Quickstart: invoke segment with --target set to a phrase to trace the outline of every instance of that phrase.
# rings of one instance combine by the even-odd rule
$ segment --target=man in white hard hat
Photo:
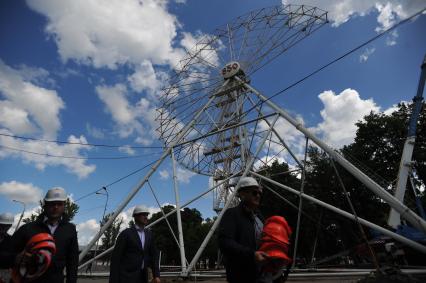
[[[13,248],[17,256],[17,261],[21,260],[23,256],[22,252],[31,238],[35,235],[41,233],[48,233],[52,235],[54,239],[56,247],[56,253],[47,271],[41,276],[32,282],[36,283],[40,282],[59,283],[64,282],[64,269],[66,269],[66,283],[75,283],[77,280],[78,256],[78,244],[76,228],[74,224],[70,223],[68,217],[65,213],[65,205],[68,197],[64,189],[59,187],[54,187],[47,192],[43,201],[43,208],[42,212],[35,221],[26,224],[20,227],[18,231],[14,234],[12,239],[13,243]]]
[[[117,238],[111,260],[109,283],[135,283],[137,282],[148,283],[148,268],[151,268],[153,275],[153,282],[160,283],[160,279],[158,255],[151,230],[144,228],[148,223],[148,217],[149,213],[145,207],[146,206],[136,206],[133,211],[133,215],[135,225],[122,231]]]
[[[14,254],[11,248],[11,236],[7,233],[13,224],[14,220],[14,216],[10,213],[0,213],[0,281],[7,282],[10,280],[10,276],[8,268],[10,268],[14,261]]]
[[[238,196],[241,202],[238,206],[228,209],[224,214],[221,220],[218,233],[219,247],[224,256],[224,262],[226,269],[226,273],[227,281],[231,283],[238,283],[242,282],[249,283],[254,283],[259,281],[260,271],[259,265],[268,260],[268,255],[261,251],[257,251],[259,246],[263,224],[257,214],[257,208],[259,207],[261,198],[263,192],[257,181],[252,177],[242,177],[239,181],[239,185]]]

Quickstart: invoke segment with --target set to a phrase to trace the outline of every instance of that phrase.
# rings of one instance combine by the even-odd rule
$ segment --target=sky
[[[63,188],[81,207],[73,222],[77,225],[80,244],[85,244],[98,229],[107,199],[106,195],[92,193],[106,185],[109,194],[106,212],[112,212],[148,171],[148,165],[160,157],[162,150],[156,129],[156,108],[161,107],[159,98],[172,70],[200,38],[214,34],[215,28],[232,22],[237,17],[250,11],[281,4],[311,5],[327,11],[330,22],[261,69],[251,79],[251,84],[267,96],[271,96],[398,22],[425,8],[425,1],[374,1],[368,0],[322,1],[308,0],[302,1],[206,0],[91,0],[30,0],[26,1],[0,1],[0,211],[15,213],[15,224],[25,202],[27,215],[34,211],[48,189],[58,186]],[[422,14],[273,99],[276,104],[285,109],[335,149],[352,142],[356,131],[355,123],[371,111],[391,111],[400,101],[410,101],[416,93],[422,60],[426,52],[426,15]],[[167,158],[149,180],[160,204],[175,203],[172,178],[172,162]],[[181,204],[191,199],[208,189],[209,179],[178,166],[177,173]],[[156,201],[147,185],[130,202],[122,215],[126,224],[130,219],[130,212],[135,205],[143,204],[152,212],[158,211]],[[278,120],[277,129],[291,144],[297,154],[302,154],[304,138],[286,123]],[[189,206],[200,210],[204,218],[214,216],[212,194],[207,194]],[[115,145],[115,147],[89,146],[81,144]]]

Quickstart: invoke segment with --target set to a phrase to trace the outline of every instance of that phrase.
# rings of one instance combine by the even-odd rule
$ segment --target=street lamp
[[[105,188],[107,187],[101,187],[103,188],[99,190],[95,193],[100,195],[104,195],[106,196],[106,200],[103,213],[101,220],[102,221],[104,219],[108,203],[109,198],[109,194],[107,189]],[[96,257],[99,243],[99,238],[98,241],[96,243],[94,255],[94,257]]]
[[[20,217],[16,227],[15,230],[15,231],[18,230],[18,229],[20,225],[20,223],[24,215],[26,208],[26,204],[24,202],[17,200],[13,199],[13,201],[19,203],[23,205],[23,209]]]

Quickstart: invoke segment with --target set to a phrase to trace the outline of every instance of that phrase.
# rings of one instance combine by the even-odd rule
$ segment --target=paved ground
[[[313,278],[308,280],[304,279],[293,279],[289,278],[288,282],[307,283],[311,282],[328,283],[354,283],[360,278],[347,278],[343,279],[333,278],[329,278],[315,279]],[[226,279],[222,279],[210,280],[212,279],[202,280],[198,279],[196,282],[195,280],[189,281],[183,281],[175,279],[167,278],[162,278],[162,283],[181,282],[179,283],[191,282],[214,283],[226,283]],[[85,283],[108,283],[108,279],[106,278],[80,278],[79,277],[78,282]]]

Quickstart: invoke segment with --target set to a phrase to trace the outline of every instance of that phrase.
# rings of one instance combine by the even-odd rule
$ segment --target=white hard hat
[[[241,177],[239,181],[240,185],[239,189],[245,188],[248,187],[259,187],[259,185],[257,181],[252,177]]]
[[[44,200],[45,202],[58,201],[66,201],[67,199],[67,195],[64,189],[60,187],[55,187],[47,191]]]
[[[144,206],[143,205],[139,205],[134,208],[132,216],[136,216],[135,215],[144,213],[145,214],[149,214],[149,213],[148,209]]]
[[[0,224],[8,225],[12,225],[14,222],[14,218],[13,214],[9,213],[1,213],[0,216]]]

